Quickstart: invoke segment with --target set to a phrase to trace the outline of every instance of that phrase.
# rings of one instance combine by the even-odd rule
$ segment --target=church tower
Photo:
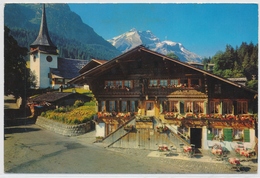
[[[46,88],[51,87],[51,82],[49,77],[50,73],[50,68],[57,68],[58,63],[57,58],[58,57],[57,48],[52,42],[49,36],[47,25],[45,10],[45,6],[43,3],[42,11],[42,15],[40,28],[38,36],[34,42],[30,45],[30,68],[32,72],[36,77],[36,88]]]

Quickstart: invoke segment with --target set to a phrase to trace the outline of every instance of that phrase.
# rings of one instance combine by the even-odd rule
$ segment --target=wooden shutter
[[[106,104],[105,108],[106,106],[106,112],[109,112],[109,101],[108,100],[105,102]]]
[[[235,101],[233,102],[234,110],[234,114],[237,115],[238,114],[237,111],[237,101]]]
[[[135,112],[139,111],[138,110],[137,107],[139,106],[138,103],[138,101],[135,101]]]
[[[98,111],[102,111],[102,102],[100,101],[98,101]]]
[[[212,129],[208,130],[207,131],[207,140],[213,140],[213,136],[214,136],[212,133]],[[210,132],[211,133],[208,132],[209,130]]]
[[[130,112],[130,106],[131,102],[129,101],[127,101],[127,107],[126,108],[127,112]]]
[[[232,141],[233,139],[233,130],[232,129],[224,128],[223,130],[224,136],[224,140],[227,141]]]
[[[180,101],[180,113],[183,114],[184,114],[184,101]]]
[[[244,142],[250,142],[250,130],[249,129],[245,129],[244,132]]]

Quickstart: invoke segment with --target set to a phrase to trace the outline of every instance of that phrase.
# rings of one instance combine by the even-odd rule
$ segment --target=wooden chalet
[[[93,59],[91,59],[89,63],[88,63],[83,67],[79,70],[80,75],[81,74],[93,68],[103,64],[107,62],[107,60]]]
[[[252,145],[255,145],[255,137],[256,119],[254,116],[257,112],[257,92],[238,84],[191,65],[155,52],[148,49],[143,46],[139,46],[109,61],[84,72],[75,78],[68,82],[74,84],[83,84],[87,83],[95,96],[98,104],[98,119],[103,120],[105,131],[105,137],[111,133],[108,128],[113,132],[125,122],[119,122],[120,118],[131,120],[132,116],[137,116],[152,117],[163,124],[167,124],[176,130],[176,133],[180,133],[188,138],[189,143],[195,144],[197,148],[207,148],[209,142],[216,140],[227,142],[242,141]],[[154,129],[159,127],[150,125],[146,128]],[[115,121],[112,121],[114,117]],[[139,128],[138,122],[136,122]]]

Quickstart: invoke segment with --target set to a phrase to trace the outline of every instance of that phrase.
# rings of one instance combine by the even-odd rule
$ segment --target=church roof
[[[49,36],[47,25],[47,23],[45,11],[45,5],[43,4],[42,12],[42,16],[40,28],[38,36],[36,39],[30,46],[33,48],[41,46],[49,47],[51,49],[56,51],[57,47],[54,45]]]
[[[53,74],[51,75],[55,75],[55,78],[60,78],[71,79],[79,75],[79,70],[83,68],[88,62],[87,60],[72,59],[64,58],[58,58],[58,68],[51,68],[51,71],[49,71]]]

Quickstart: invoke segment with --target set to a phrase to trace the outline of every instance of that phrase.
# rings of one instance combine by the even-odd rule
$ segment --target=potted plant
[[[96,142],[101,142],[102,141],[104,137],[102,136],[97,136],[96,138]]]
[[[133,130],[133,125],[126,125],[125,127],[124,125],[124,130],[129,131]]]

